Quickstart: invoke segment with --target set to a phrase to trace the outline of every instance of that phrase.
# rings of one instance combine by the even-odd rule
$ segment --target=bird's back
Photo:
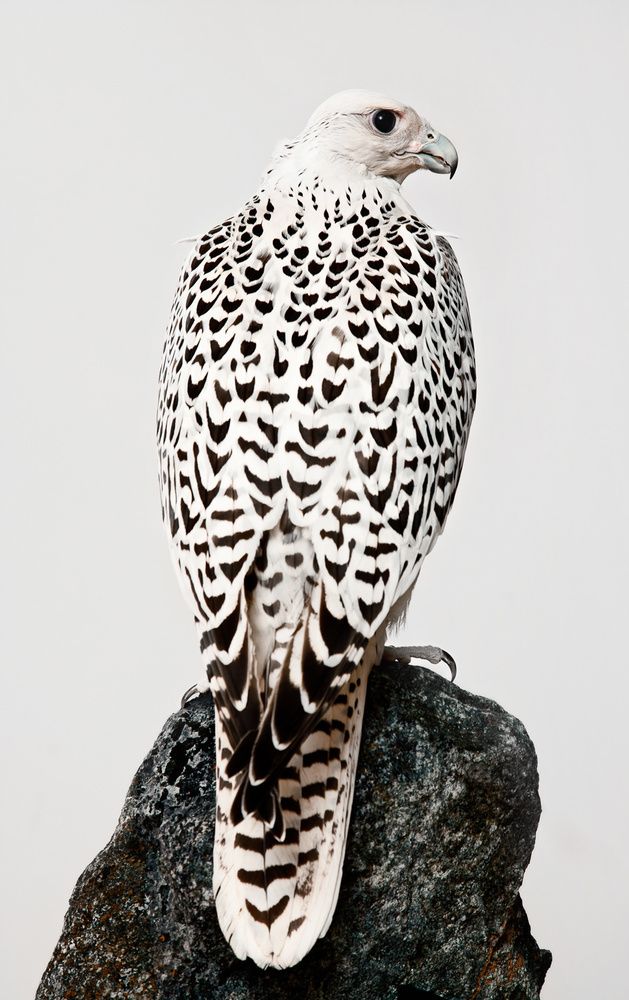
[[[233,218],[201,238],[182,273],[160,375],[159,442],[163,510],[180,576],[198,626],[204,665],[202,686],[212,688],[217,710],[217,816],[214,884],[220,924],[237,955],[280,967],[296,963],[327,928],[338,896],[369,669],[380,657],[386,628],[404,604],[423,559],[443,527],[457,485],[474,403],[474,364],[468,312],[458,266],[450,247],[412,215],[393,183],[368,179],[342,189],[310,177],[261,191]]]

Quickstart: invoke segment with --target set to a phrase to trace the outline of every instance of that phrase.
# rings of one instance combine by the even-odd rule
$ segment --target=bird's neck
[[[276,190],[290,196],[305,190],[312,192],[318,190],[339,199],[351,201],[357,191],[372,193],[377,200],[397,200],[401,198],[399,183],[391,178],[379,176],[368,170],[366,166],[327,147],[318,136],[305,134],[294,141],[286,143],[278,149],[270,164],[262,184],[262,189],[267,191]]]

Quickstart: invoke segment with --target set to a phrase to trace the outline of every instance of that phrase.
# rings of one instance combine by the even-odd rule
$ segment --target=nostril
[[[427,135],[427,139],[432,140],[434,140],[435,136],[434,133],[430,132],[428,132]]]

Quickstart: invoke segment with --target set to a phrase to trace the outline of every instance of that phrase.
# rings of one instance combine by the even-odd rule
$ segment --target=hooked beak
[[[422,145],[416,155],[421,165],[429,170],[440,174],[449,173],[452,180],[458,165],[458,156],[455,147],[446,136],[439,134],[436,139]]]

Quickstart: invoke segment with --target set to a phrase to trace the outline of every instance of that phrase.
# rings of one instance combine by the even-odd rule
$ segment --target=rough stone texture
[[[540,813],[535,751],[521,723],[490,701],[474,696],[422,668],[378,668],[371,677],[351,832],[338,908],[330,931],[299,966],[282,972],[262,970],[236,959],[218,929],[211,893],[213,822],[213,712],[207,695],[171,717],[133,780],[115,836],[78,880],[59,942],[38,991],[37,1000],[156,997],[162,1000],[269,1000],[299,997],[330,1000],[402,1000],[421,997],[454,1000],[525,1000],[537,998],[551,959],[533,940],[518,892],[534,843]]]

